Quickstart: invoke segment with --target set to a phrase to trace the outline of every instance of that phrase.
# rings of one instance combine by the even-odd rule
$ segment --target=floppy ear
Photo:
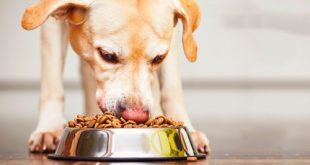
[[[193,37],[193,33],[196,29],[198,26],[200,22],[200,17],[201,17],[199,8],[196,2],[196,0],[174,0],[176,16],[182,20],[183,26],[183,39],[182,37],[184,51],[188,60],[192,62],[195,62],[197,58],[197,45]]]
[[[22,27],[27,30],[31,30],[36,28],[45,22],[49,16],[53,16],[57,19],[68,19],[69,23],[76,25],[83,23],[86,19],[86,14],[88,10],[89,2],[88,0],[39,0],[41,1],[27,8],[24,13],[22,20]]]

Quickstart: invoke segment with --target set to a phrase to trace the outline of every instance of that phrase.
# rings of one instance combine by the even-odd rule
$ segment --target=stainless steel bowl
[[[81,129],[73,128],[66,128],[64,131],[59,144],[56,150],[55,154],[47,156],[52,159],[73,160],[113,161],[137,161],[144,160],[142,161],[153,160],[179,160],[186,159],[189,157],[205,158],[207,156],[198,154],[196,150],[186,127],[180,127],[178,128],[118,128],[105,129],[85,128]]]

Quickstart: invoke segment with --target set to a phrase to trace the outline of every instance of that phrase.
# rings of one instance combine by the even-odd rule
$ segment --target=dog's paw
[[[190,133],[193,140],[196,146],[198,152],[207,154],[210,153],[210,144],[208,139],[204,133],[197,131],[195,131]]]
[[[30,135],[29,142],[29,148],[30,152],[45,153],[51,152],[55,151],[57,146],[59,142],[60,137],[63,130],[63,128],[60,128],[55,131],[35,131]]]

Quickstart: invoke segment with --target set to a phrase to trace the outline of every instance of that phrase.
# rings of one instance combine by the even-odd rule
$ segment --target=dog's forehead
[[[143,43],[147,42],[148,38],[154,42],[157,40],[169,40],[171,35],[171,31],[173,27],[174,19],[174,14],[169,0],[97,0],[92,3],[90,9],[89,18],[89,22],[95,39],[104,39],[108,38],[113,39],[118,41],[116,42],[124,42],[128,43],[130,39],[131,40],[136,40],[130,42],[139,42]]]

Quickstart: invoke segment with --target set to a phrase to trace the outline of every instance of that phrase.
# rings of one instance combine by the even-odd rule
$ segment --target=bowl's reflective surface
[[[55,153],[55,156],[73,157],[96,157],[123,158],[148,158],[171,157],[184,157],[197,155],[187,130],[184,126],[179,128],[140,128],[100,129],[87,128],[83,129],[70,128],[66,128],[63,134],[59,145]]]

